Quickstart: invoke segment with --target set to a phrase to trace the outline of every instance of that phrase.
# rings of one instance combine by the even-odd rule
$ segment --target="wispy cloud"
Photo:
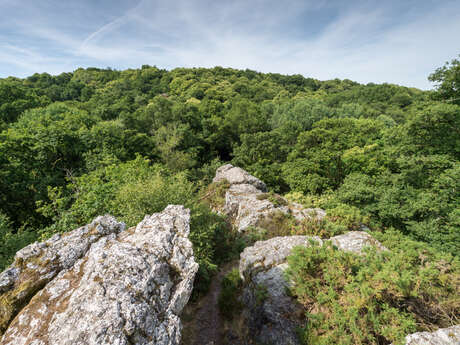
[[[272,0],[234,1],[186,0],[165,1],[145,0],[135,3],[125,0],[112,1],[106,0],[97,1],[61,2],[54,0],[11,2],[7,0],[0,1],[0,46],[0,76],[13,75],[24,76],[36,71],[61,72],[92,65],[102,67],[126,68],[149,64],[165,68],[184,66],[223,66],[253,69],[266,72],[299,73],[320,79],[347,78],[363,82],[389,82],[424,88],[431,87],[426,78],[434,69],[460,52],[460,4],[455,1],[410,0],[406,2],[348,1],[317,1],[293,0],[285,2]]]

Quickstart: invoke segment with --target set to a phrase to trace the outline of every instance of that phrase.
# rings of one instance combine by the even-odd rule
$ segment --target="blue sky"
[[[427,89],[433,87],[427,80],[428,73],[460,54],[460,1],[426,0],[375,1],[277,0],[168,0],[131,0],[0,0],[0,77],[15,76],[24,77],[40,71],[55,74],[83,67],[137,68],[144,64],[155,65],[161,68],[221,66],[287,74],[301,74],[319,79],[346,78],[362,82],[387,82]]]

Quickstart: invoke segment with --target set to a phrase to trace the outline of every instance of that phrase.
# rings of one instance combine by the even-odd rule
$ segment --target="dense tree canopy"
[[[459,189],[460,127],[459,60],[454,60],[433,73],[429,79],[437,83],[437,91],[426,91],[389,84],[361,84],[347,80],[320,81],[298,75],[263,74],[254,71],[223,68],[180,68],[168,71],[145,65],[141,69],[117,70],[89,68],[59,75],[36,74],[25,79],[11,78],[0,79],[0,235],[8,245],[0,253],[3,266],[19,247],[37,239],[87,223],[98,214],[110,212],[133,224],[145,213],[159,210],[168,203],[196,204],[198,190],[209,182],[217,166],[229,160],[265,181],[274,192],[300,194],[317,206],[332,210],[358,208],[373,230],[382,232],[393,228],[434,248],[457,255],[460,251],[460,194]],[[216,232],[218,221],[207,214],[203,219],[212,223]]]

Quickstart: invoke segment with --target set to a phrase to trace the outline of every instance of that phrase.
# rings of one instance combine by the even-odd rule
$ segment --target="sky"
[[[0,0],[0,77],[14,76],[25,77],[37,72],[55,74],[72,71],[80,67],[109,67],[119,70],[139,67],[146,64],[169,70],[178,67],[210,67],[219,66],[286,74],[298,74],[323,80],[338,78],[349,79],[363,83],[392,83],[424,89],[433,88],[426,76],[460,54],[460,1],[435,0],[314,0],[167,0]]]

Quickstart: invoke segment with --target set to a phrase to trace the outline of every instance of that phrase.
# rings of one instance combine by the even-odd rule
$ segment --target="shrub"
[[[423,246],[394,233],[385,237],[384,245],[399,243],[395,246],[390,246],[391,251],[377,252],[372,247],[363,255],[357,255],[339,250],[328,243],[323,246],[315,245],[295,248],[292,255],[288,258],[289,268],[287,272],[288,276],[294,283],[292,292],[305,307],[307,325],[302,333],[302,338],[310,344],[401,344],[406,334],[420,330],[430,330],[437,327],[445,327],[457,323],[460,318],[460,302],[458,298],[460,263],[451,256],[443,255],[427,250]]]
[[[35,240],[37,236],[36,233],[28,231],[23,228],[19,229],[17,232],[13,232],[12,228],[11,223],[7,217],[0,212],[0,244],[1,242],[0,251],[0,272],[4,270],[13,260],[15,253],[22,248]]]
[[[306,219],[300,222],[295,228],[294,233],[300,235],[315,235],[324,238],[328,238],[354,230],[360,230],[362,225],[369,223],[369,218],[362,215],[358,208],[344,204],[337,204],[336,206],[327,210],[327,214],[325,218],[321,220],[311,219]]]
[[[257,227],[261,228],[266,230],[266,239],[272,238],[278,236],[287,236],[292,234],[292,231],[295,224],[295,219],[290,215],[278,210],[277,210],[259,218],[257,223]]]
[[[276,207],[287,206],[288,204],[287,200],[282,197],[279,195],[272,192],[268,193],[262,193],[257,195],[256,198],[259,200],[268,200]]]
[[[195,281],[194,297],[206,292],[218,264],[226,261],[232,254],[232,235],[224,218],[212,212],[209,207],[198,201],[195,192],[195,185],[188,180],[184,172],[173,174],[160,165],[151,165],[147,159],[138,156],[135,160],[115,165],[100,168],[90,173],[74,179],[68,186],[69,190],[77,191],[75,199],[67,196],[65,189],[50,188],[49,193],[51,202],[47,204],[42,204],[40,209],[43,214],[56,220],[53,225],[42,230],[42,239],[47,238],[57,232],[69,231],[90,222],[97,215],[109,213],[115,216],[129,226],[133,226],[143,219],[145,215],[160,212],[169,204],[181,204],[191,209],[190,239],[193,245],[195,258],[199,265],[199,271]],[[223,188],[224,182],[218,188]]]
[[[241,293],[242,285],[242,281],[239,274],[239,270],[235,268],[225,276],[222,281],[222,289],[220,294],[218,298],[218,303],[219,309],[221,313],[226,319],[231,320],[237,311],[239,311],[242,307],[239,297]]]
[[[214,182],[209,185],[205,190],[200,198],[204,202],[209,205],[213,209],[219,209],[223,207],[225,203],[225,196],[227,191],[230,187],[230,183],[225,179],[218,182]]]

